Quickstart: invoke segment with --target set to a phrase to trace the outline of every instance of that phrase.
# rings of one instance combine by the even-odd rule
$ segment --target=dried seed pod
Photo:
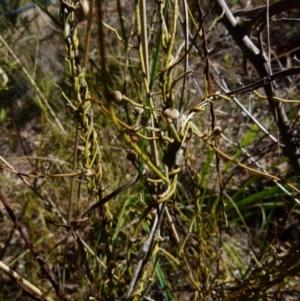
[[[135,107],[134,111],[134,115],[136,116],[140,116],[144,113],[144,109],[139,107]]]
[[[86,18],[88,17],[89,9],[89,4],[87,0],[81,0],[81,2],[83,10],[84,17]]]
[[[163,113],[164,116],[171,119],[172,120],[177,120],[179,118],[180,114],[178,110],[174,108],[168,108],[164,110]]]
[[[89,4],[87,0],[82,0],[78,2],[75,9],[75,15],[78,22],[80,22],[86,20],[88,16],[89,10]]]
[[[117,102],[121,102],[123,98],[123,96],[121,92],[119,91],[115,91],[109,94],[109,100],[112,101]]]
[[[137,160],[138,156],[137,153],[136,153],[133,151],[129,151],[127,154],[126,159],[127,157],[127,160],[133,163]]]

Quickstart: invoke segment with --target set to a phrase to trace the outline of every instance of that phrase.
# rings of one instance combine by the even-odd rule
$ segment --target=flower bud
[[[216,126],[215,128],[214,126],[213,133],[214,135],[219,136],[222,134],[222,128],[220,126]]]
[[[109,100],[112,101],[117,102],[121,102],[123,98],[123,96],[121,92],[119,91],[115,91],[109,94]]]
[[[180,114],[178,110],[174,108],[168,108],[164,110],[163,113],[164,116],[171,119],[172,120],[177,120],[179,118]]]

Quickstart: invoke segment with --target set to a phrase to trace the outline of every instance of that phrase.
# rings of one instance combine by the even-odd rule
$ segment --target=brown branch
[[[231,12],[224,0],[216,0],[216,9],[218,14],[225,12],[222,21],[224,25],[245,56],[253,65],[261,78],[264,78],[270,76],[270,71],[265,56],[261,53],[244,32],[238,24],[237,21]],[[300,160],[295,146],[290,136],[290,130],[288,120],[282,103],[276,102],[272,99],[274,95],[273,91],[272,84],[271,82],[264,85],[265,94],[268,98],[269,107],[276,121],[285,146],[284,150],[297,176],[300,176]]]
[[[252,91],[272,82],[272,81],[276,79],[285,77],[298,74],[300,73],[300,67],[295,67],[293,68],[289,68],[289,69],[277,72],[265,77],[246,86],[227,92],[226,95],[236,95],[243,92],[247,92]]]
[[[202,46],[203,52],[204,68],[204,72],[207,85],[207,90],[205,86],[205,90],[210,94],[213,93],[213,89],[212,85],[210,68],[209,59],[208,55],[209,55],[207,44],[206,35],[204,27],[202,22],[201,26],[202,34]],[[228,226],[227,216],[225,210],[224,189],[223,180],[220,165],[220,158],[219,154],[215,151],[216,161],[216,168],[218,175],[218,181],[220,194],[221,206],[221,211],[225,221],[225,225]],[[213,102],[211,102],[210,105],[211,127],[212,131],[216,126],[216,118],[214,110]],[[204,18],[204,13],[201,7],[200,1],[199,0],[197,5],[200,21]],[[218,137],[214,136],[214,146],[218,148]]]

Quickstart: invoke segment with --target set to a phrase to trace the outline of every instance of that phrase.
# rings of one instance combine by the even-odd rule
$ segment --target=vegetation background
[[[143,1],[32,1],[0,1],[0,124],[1,130],[0,153],[0,276],[0,300],[300,300],[299,184],[300,168],[299,150],[300,52],[299,25],[300,2],[291,0]]]

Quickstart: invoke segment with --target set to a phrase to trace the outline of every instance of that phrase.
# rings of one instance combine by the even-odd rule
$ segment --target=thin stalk
[[[123,40],[127,43],[128,42],[127,40],[126,33],[123,20],[123,15],[122,11],[121,2],[120,0],[117,0],[117,6],[119,18],[120,24],[122,35]],[[127,45],[126,48],[128,47]]]
[[[184,19],[184,32],[185,38],[184,51],[186,55],[185,56],[184,69],[184,73],[185,75],[188,71],[189,61],[189,54],[188,49],[189,51],[189,34],[188,25],[189,21],[188,16],[188,11],[187,4],[186,0],[183,1],[183,2],[185,18]],[[187,81],[187,77],[185,76],[184,75],[183,81],[181,97],[180,101],[179,108],[180,113],[183,113],[184,109],[184,101]]]
[[[140,35],[141,39],[139,49],[141,48],[141,53],[139,50],[141,62],[141,66],[142,70],[146,77],[145,84],[146,92],[149,99],[151,109],[154,108],[153,102],[149,96],[150,95],[149,84],[150,79],[149,72],[149,58],[148,51],[147,28],[147,24],[146,5],[145,0],[139,0],[139,10],[136,11],[137,30],[137,34]],[[151,146],[152,159],[155,166],[158,167],[158,154],[156,142],[155,140],[151,140],[150,144]],[[156,112],[150,111],[150,126],[154,128],[154,116],[156,116]],[[156,135],[151,131],[150,136],[154,137]],[[142,60],[141,58],[142,55]]]
[[[82,63],[82,68],[86,69],[88,57],[89,45],[90,43],[91,27],[93,16],[93,14],[94,0],[90,0],[89,7],[89,11],[87,23],[86,29],[85,42],[84,53]]]
[[[104,88],[104,94],[106,100],[107,98],[109,93],[108,92],[108,82],[107,80],[108,76],[106,66],[105,50],[104,37],[104,26],[102,18],[102,2],[103,1],[99,0],[97,1],[98,7],[97,6],[98,18],[98,39],[99,47],[101,62],[102,79],[102,83]]]

